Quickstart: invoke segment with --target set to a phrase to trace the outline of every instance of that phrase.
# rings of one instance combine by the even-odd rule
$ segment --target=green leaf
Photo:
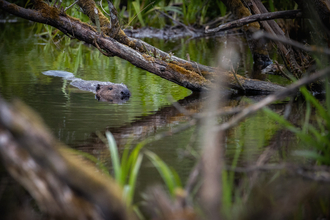
[[[163,179],[171,195],[174,196],[174,192],[176,187],[177,187],[176,182],[170,168],[154,153],[150,151],[146,151],[145,153],[151,161],[158,171]]]
[[[300,90],[307,100],[309,100],[313,105],[314,106],[315,106],[318,111],[318,112],[322,118],[323,118],[329,122],[330,120],[330,116],[328,115],[326,110],[325,109],[313,95],[311,94],[310,93],[306,88],[307,87],[302,87]]]
[[[120,161],[118,153],[118,149],[116,143],[112,134],[108,131],[105,133],[108,141],[108,147],[110,151],[111,155],[112,164],[114,169],[115,177],[116,181],[122,186],[123,186],[123,183],[121,179],[121,170]]]
[[[134,8],[136,14],[142,26],[143,27],[145,27],[146,26],[142,17],[140,7],[140,3],[139,1],[135,1],[133,2],[132,3],[132,4]]]
[[[268,107],[264,107],[263,110],[268,116],[272,118],[276,121],[284,126],[289,130],[293,132],[299,132],[299,129],[297,128],[293,125],[287,120],[282,116],[281,116],[278,114],[274,112],[270,109]]]
[[[127,204],[131,204],[133,199],[135,189],[136,185],[136,181],[139,171],[143,157],[140,153],[139,155],[135,163],[134,163],[132,172],[130,173],[129,182],[129,189],[128,194],[126,198]]]

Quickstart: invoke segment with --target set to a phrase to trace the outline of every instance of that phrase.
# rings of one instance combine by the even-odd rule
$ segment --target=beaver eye
[[[111,90],[114,88],[110,87],[107,89]]]

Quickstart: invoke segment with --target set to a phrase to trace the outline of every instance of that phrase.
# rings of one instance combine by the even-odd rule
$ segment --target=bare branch
[[[237,20],[223,24],[216,28],[212,29],[205,30],[205,33],[212,33],[220,31],[223,31],[243,26],[247,24],[252,23],[257,21],[261,21],[277,19],[282,18],[291,19],[299,17],[302,15],[301,10],[290,10],[286,11],[281,11],[258,14],[253,15]]]

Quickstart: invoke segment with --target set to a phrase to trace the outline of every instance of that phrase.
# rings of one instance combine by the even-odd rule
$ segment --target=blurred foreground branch
[[[1,160],[10,174],[26,189],[36,201],[41,210],[52,218],[59,219],[132,219],[122,199],[121,189],[115,183],[112,179],[103,176],[87,165],[82,168],[81,165],[84,162],[78,160],[74,155],[70,155],[69,151],[60,143],[56,141],[45,127],[41,119],[33,112],[28,107],[17,101],[11,105],[7,103],[0,97],[0,150]]]

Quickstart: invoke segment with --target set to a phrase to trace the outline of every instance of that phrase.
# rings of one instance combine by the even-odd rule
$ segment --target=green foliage
[[[315,160],[319,164],[330,165],[330,110],[330,100],[329,85],[326,85],[326,99],[325,106],[321,105],[319,101],[303,86],[300,90],[304,96],[306,101],[306,109],[305,118],[303,124],[301,128],[294,125],[283,117],[267,108],[264,108],[264,112],[266,112],[269,116],[273,118],[287,129],[293,132],[297,136],[299,143],[306,147],[308,150],[300,150],[295,152],[296,155],[304,156],[304,157]],[[316,114],[315,114],[312,122],[311,118],[313,109],[315,109]]]
[[[220,10],[221,16],[225,16],[227,12],[227,9],[225,5],[222,1],[216,1],[217,4]]]
[[[107,168],[107,167],[96,158],[92,155],[88,153],[83,152],[79,150],[76,150],[72,148],[67,148],[68,150],[77,155],[79,155],[89,160],[95,164],[98,168],[99,169],[103,172],[102,173],[109,176],[109,172]]]
[[[183,22],[188,25],[189,24],[202,24],[202,23],[205,19],[206,14],[208,6],[209,6],[209,2],[206,2],[206,5],[205,2],[206,1],[196,0],[184,0],[182,1],[183,7],[182,5],[183,18]]]
[[[206,21],[226,14],[226,6],[220,1],[185,0],[166,1],[156,0],[128,0],[125,4],[119,0],[114,0],[113,3],[118,12],[118,16],[123,29],[129,26],[140,27],[151,26],[159,28],[163,28],[167,24],[174,24],[170,19],[166,18],[157,11],[161,11],[171,16],[176,20],[180,21],[188,25],[198,24],[200,25],[205,23]],[[78,18],[84,22],[89,22],[89,18],[83,14],[80,8],[76,5],[66,11],[68,15]],[[104,14],[109,12],[107,1],[96,2],[96,3],[103,12]],[[65,8],[71,5],[74,1],[64,0],[60,5]],[[42,31],[37,33],[45,34],[45,27],[48,25],[43,25]],[[53,33],[55,29],[51,28]]]
[[[142,142],[134,148],[134,149],[129,155],[129,148],[125,148],[124,153],[123,151],[122,161],[120,162],[117,145],[111,133],[106,131],[106,136],[108,141],[108,145],[111,155],[111,159],[114,171],[115,180],[118,184],[124,188],[124,193],[123,197],[127,205],[131,205],[133,200],[136,185],[136,181],[143,157],[140,153],[141,148],[144,146],[144,142]]]
[[[174,196],[175,194],[175,190],[182,187],[181,181],[177,173],[174,169],[167,166],[165,162],[154,153],[150,151],[146,151],[145,153],[152,163],[157,169],[166,185],[171,195]]]

